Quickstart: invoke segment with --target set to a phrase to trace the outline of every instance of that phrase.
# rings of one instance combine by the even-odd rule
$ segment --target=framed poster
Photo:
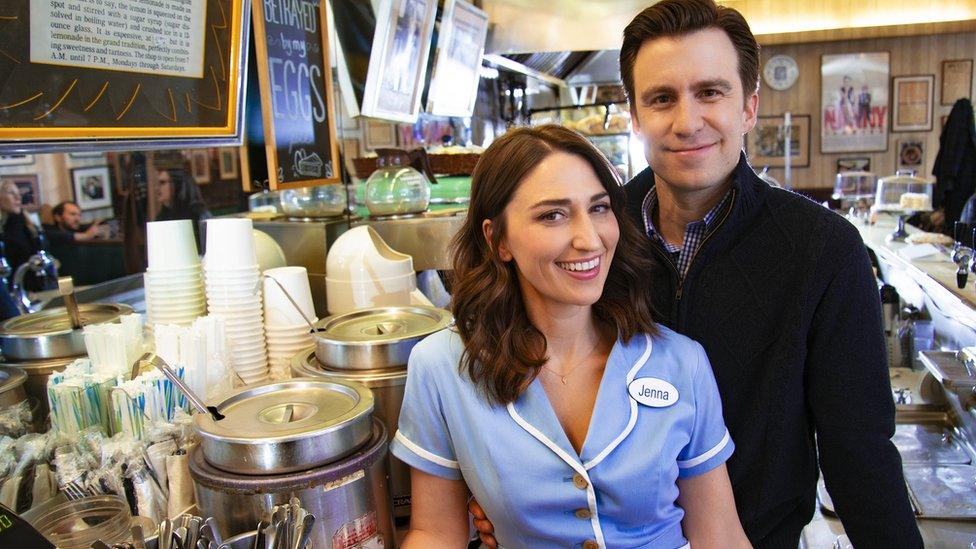
[[[903,138],[897,140],[897,145],[896,170],[912,170],[920,174],[924,168],[925,159],[924,154],[924,140],[917,138]]]
[[[0,155],[0,166],[30,165],[34,163],[34,155],[26,154],[8,154],[6,155]]]
[[[934,75],[894,76],[892,86],[893,92],[892,131],[931,131],[933,122],[933,111],[932,107],[934,84]]]
[[[150,139],[156,149],[160,140],[173,139],[184,143],[197,139],[240,141],[243,62],[246,58],[248,17],[245,8],[250,0],[113,1],[107,0],[75,2],[28,0],[4,0],[0,5],[3,40],[0,44],[0,71],[4,84],[0,89],[0,150],[12,148],[50,150],[57,140],[71,140],[70,145],[60,144],[59,150],[92,147],[96,140],[134,141],[145,147]]]
[[[364,146],[366,150],[371,151],[382,148],[397,148],[396,125],[380,121],[368,120],[364,126]]]
[[[400,122],[413,123],[418,118],[438,0],[381,0],[376,16],[377,22],[373,40],[361,110],[365,116]]]
[[[310,187],[340,181],[339,158],[329,50],[327,18],[323,0],[290,0],[286,3],[257,1],[253,2],[258,75],[269,184],[271,189]],[[284,5],[293,16],[282,17]]]
[[[941,105],[953,105],[958,99],[971,97],[971,88],[973,65],[973,59],[962,59],[960,60],[946,60],[942,62],[942,77],[941,96],[940,101]]]
[[[747,149],[751,163],[761,166],[776,167],[785,167],[785,139],[784,116],[758,116],[756,127],[747,136]],[[810,137],[811,115],[791,115],[790,145],[791,167],[808,167],[810,163]]]
[[[71,170],[74,194],[74,200],[82,211],[98,208],[110,207],[112,203],[110,172],[108,166],[99,166],[97,167],[76,168]]]
[[[220,179],[237,179],[239,176],[239,165],[238,148],[228,147],[218,149],[218,157],[219,173]]]
[[[22,207],[27,211],[37,211],[41,205],[39,178],[38,174],[26,174],[24,175],[4,175],[0,176],[0,184],[5,183],[9,181],[14,183],[18,189],[20,194]]]
[[[488,16],[484,11],[463,0],[446,0],[440,28],[427,103],[427,111],[432,115],[455,117],[469,117],[473,114],[480,78],[480,69],[488,28]]]
[[[868,53],[823,55],[821,61],[821,151],[825,153],[857,151],[887,151],[888,118],[889,52]]]
[[[840,173],[856,171],[870,172],[871,165],[869,157],[854,157],[852,158],[838,158],[836,162],[836,172]]]
[[[191,173],[193,180],[198,184],[206,184],[211,182],[211,170],[209,149],[198,149],[192,150],[190,155]]]

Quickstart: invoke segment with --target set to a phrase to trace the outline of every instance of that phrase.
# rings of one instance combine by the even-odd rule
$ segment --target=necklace
[[[601,342],[598,337],[596,342],[590,350],[584,355],[582,359],[572,366],[567,373],[563,374],[554,370],[543,364],[542,367],[553,374],[559,377],[562,384],[567,385],[567,378],[575,372],[593,353],[597,349]]]

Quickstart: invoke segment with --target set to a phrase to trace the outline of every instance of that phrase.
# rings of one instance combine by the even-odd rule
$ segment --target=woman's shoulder
[[[701,345],[696,341],[669,328],[659,325],[656,334],[647,334],[641,333],[634,336],[625,345],[628,355],[632,355],[636,358],[647,350],[647,342],[650,342],[650,351],[648,358],[660,367],[671,364],[687,372],[689,364],[702,362],[704,351]]]
[[[411,351],[409,363],[411,368],[422,368],[440,370],[450,366],[456,372],[456,367],[463,354],[464,347],[459,334],[453,328],[447,328],[429,335],[415,345]]]

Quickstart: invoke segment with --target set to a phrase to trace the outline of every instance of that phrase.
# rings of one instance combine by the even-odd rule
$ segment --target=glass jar
[[[127,502],[118,496],[100,495],[65,502],[47,510],[32,523],[38,531],[58,547],[62,549],[86,549],[91,547],[93,542],[100,539],[108,545],[131,541],[130,527],[132,518]]]
[[[378,216],[413,214],[426,211],[430,202],[431,192],[430,183],[424,175],[407,164],[409,160],[405,154],[390,153],[379,157],[377,170],[372,173],[366,183],[366,205],[371,215]]]
[[[297,217],[330,217],[342,215],[346,209],[347,205],[346,190],[343,185],[338,183],[298,189],[288,189],[280,191],[280,202],[282,211],[288,216]]]
[[[267,213],[275,214],[280,213],[279,202],[279,191],[271,191],[266,189],[260,192],[252,194],[248,196],[248,208],[250,212]]]

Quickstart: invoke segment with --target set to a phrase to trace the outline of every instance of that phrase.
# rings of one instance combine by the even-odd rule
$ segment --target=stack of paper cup
[[[284,267],[266,270],[264,274],[264,307],[267,345],[271,378],[277,380],[290,378],[290,363],[295,354],[312,345],[313,341],[307,319],[314,323],[315,315],[307,272],[304,267]]]
[[[175,220],[169,221],[151,222],[147,224],[147,239],[148,267],[144,277],[144,281],[148,324],[189,325],[197,318],[206,314],[203,277],[191,220]]]
[[[268,377],[268,368],[263,319],[263,307],[259,267],[256,259],[251,219],[228,218],[208,220],[206,230],[206,254],[204,260],[204,269],[207,303],[210,315],[223,319],[229,350],[229,365],[245,383],[250,384],[266,381]]]

